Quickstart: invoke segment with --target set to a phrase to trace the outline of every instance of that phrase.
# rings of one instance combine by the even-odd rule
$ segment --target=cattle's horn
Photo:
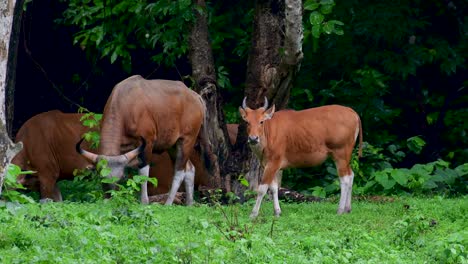
[[[98,160],[97,159],[98,155],[95,154],[87,151],[81,148],[80,146],[84,138],[82,138],[76,145],[76,151],[80,154],[84,156],[86,158],[94,163]]]
[[[266,110],[268,107],[268,100],[266,96],[264,98],[264,104],[263,108]]]
[[[247,96],[246,98],[245,96],[242,103],[242,107],[243,109],[247,108],[246,103]]]
[[[124,154],[129,161],[132,160],[138,156],[141,152],[143,152],[146,146],[146,140],[142,137],[140,137],[142,141],[142,144],[138,147],[135,149],[128,152]]]

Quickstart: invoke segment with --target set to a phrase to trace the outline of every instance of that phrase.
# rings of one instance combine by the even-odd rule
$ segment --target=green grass
[[[274,219],[271,202],[264,202],[258,219],[252,222],[248,217],[253,204],[218,207],[211,207],[203,205],[193,207],[152,205],[144,206],[138,204],[126,205],[102,201],[95,203],[58,203],[19,205],[9,204],[0,206],[0,263],[467,263],[468,223],[468,197],[452,199],[436,198],[397,198],[392,202],[354,201],[352,214],[336,216],[337,202],[298,204],[282,203],[283,216]]]

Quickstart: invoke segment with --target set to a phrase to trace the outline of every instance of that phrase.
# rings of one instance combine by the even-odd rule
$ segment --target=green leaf
[[[408,170],[406,169],[395,169],[391,171],[391,176],[396,182],[402,186],[406,187],[408,180],[408,176],[407,178],[408,172]]]
[[[312,36],[317,39],[320,37],[321,29],[320,25],[313,25],[312,28]]]
[[[339,25],[343,26],[345,24],[343,22],[336,20],[329,20],[328,23],[335,24],[335,25]]]
[[[103,183],[110,183],[110,184],[118,182],[120,180],[116,177],[111,177],[109,178],[104,178],[100,181]]]
[[[314,0],[309,0],[305,2],[304,6],[304,10],[308,10],[312,11],[316,9],[321,5]]]
[[[320,186],[316,186],[310,189],[312,189],[313,190],[312,195],[316,197],[325,198],[326,196],[326,192],[324,188]]]
[[[408,138],[407,141],[407,145],[410,150],[417,154],[420,154],[421,151],[426,144],[426,143],[423,139],[418,136],[413,136],[415,137]]]
[[[107,167],[104,168],[103,167],[100,171],[100,175],[103,177],[106,177],[107,176],[111,173],[111,169]]]
[[[455,168],[456,173],[457,172],[460,177],[462,177],[466,175],[468,175],[468,163],[464,163],[466,164],[463,164]]]
[[[390,189],[395,185],[396,181],[388,178],[388,174],[384,172],[376,172],[375,175],[375,180],[383,186],[386,190]]]
[[[335,28],[333,32],[337,35],[344,35],[344,33],[343,29],[339,28]]]
[[[324,16],[320,13],[316,11],[315,11],[311,13],[309,19],[311,24],[314,25],[319,25],[324,20]]]
[[[323,31],[327,34],[331,34],[334,30],[334,24],[327,22],[326,21],[323,25]]]
[[[111,60],[110,58],[111,62],[112,65],[116,60],[118,56],[117,52],[116,51],[115,49],[111,56]]]
[[[326,5],[322,5],[320,9],[320,12],[323,14],[328,14],[332,13],[333,8],[334,4],[328,4]]]

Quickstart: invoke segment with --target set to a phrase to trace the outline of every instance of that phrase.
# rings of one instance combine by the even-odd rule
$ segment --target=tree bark
[[[13,19],[9,45],[8,60],[6,78],[6,96],[5,100],[6,116],[6,125],[8,134],[12,139],[14,136],[12,133],[12,126],[14,115],[14,98],[16,79],[17,57],[18,51],[18,47],[20,40],[20,36],[23,10],[24,0],[16,0]]]
[[[247,66],[245,95],[247,98],[247,105],[252,108],[257,108],[263,105],[265,96],[269,99],[270,105],[275,104],[277,111],[285,108],[288,102],[290,90],[293,84],[294,78],[299,69],[303,57],[302,48],[303,33],[302,22],[302,1],[294,0],[258,0],[256,3],[252,43]],[[250,158],[246,164],[250,169],[246,175],[252,189],[256,189],[257,185],[263,174],[263,169],[258,160],[254,155],[250,154]],[[245,138],[238,134],[238,141],[245,143]],[[245,124],[244,122],[238,130],[245,133]]]
[[[224,188],[230,192],[230,180],[225,171],[221,171],[222,165],[217,162],[227,160],[230,150],[230,145],[227,134],[227,130],[222,109],[220,102],[221,98],[217,88],[216,71],[212,52],[207,23],[207,15],[206,4],[204,0],[194,0],[196,21],[191,29],[189,55],[192,68],[192,76],[195,81],[195,90],[204,98],[207,108],[206,129],[213,154],[217,157],[212,172],[210,186],[217,188]]]
[[[9,54],[11,52],[10,40],[12,32],[13,24],[15,13],[15,4],[21,4],[21,1],[16,2],[15,0],[0,1],[0,107],[0,182],[0,196],[2,191],[4,177],[11,160],[22,148],[22,143],[14,144],[8,136],[6,124],[5,103],[5,98],[6,92],[9,88],[7,86],[7,79],[9,64],[13,62],[9,60]]]

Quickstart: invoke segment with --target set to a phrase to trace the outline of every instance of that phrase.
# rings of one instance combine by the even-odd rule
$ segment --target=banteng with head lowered
[[[268,189],[273,193],[274,211],[276,217],[280,215],[281,211],[278,199],[278,185],[275,178],[276,173],[281,169],[293,167],[307,167],[319,165],[329,157],[334,160],[340,180],[341,194],[338,210],[338,214],[351,212],[351,196],[354,174],[350,166],[351,156],[359,133],[359,156],[361,155],[362,137],[361,121],[359,115],[350,108],[338,105],[331,105],[307,109],[301,111],[287,110],[275,112],[275,105],[268,109],[268,101],[265,97],[264,106],[254,110],[246,106],[246,97],[239,109],[241,116],[247,123],[248,142],[252,150],[259,159],[264,169],[262,180],[258,187],[256,203],[251,214],[252,219],[257,217],[262,200]]]
[[[186,87],[182,82],[166,80],[147,80],[137,75],[126,79],[116,85],[106,103],[101,124],[101,137],[99,149],[99,155],[83,150],[77,145],[77,150],[84,156],[95,163],[102,159],[106,159],[111,170],[110,176],[116,177],[120,179],[123,177],[124,169],[134,159],[139,155],[139,174],[148,176],[149,164],[153,153],[161,153],[174,147],[176,152],[173,156],[175,162],[174,167],[175,171],[170,192],[166,204],[172,204],[176,193],[182,181],[185,181],[187,196],[187,204],[192,204],[193,200],[194,165],[188,159],[199,136],[201,143],[202,151],[208,164],[213,161],[205,154],[209,145],[204,134],[203,122],[205,117],[206,108],[203,99],[195,92]],[[144,182],[141,189],[141,203],[148,203],[147,182]],[[116,188],[113,184],[108,188]]]

